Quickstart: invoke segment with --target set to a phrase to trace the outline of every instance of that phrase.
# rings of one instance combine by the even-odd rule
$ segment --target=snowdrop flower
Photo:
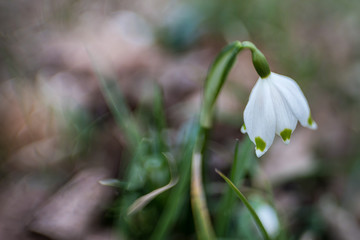
[[[255,148],[257,157],[261,157],[269,148],[274,140],[275,134],[279,135],[286,144],[290,142],[290,136],[295,129],[298,120],[302,126],[312,129],[317,129],[317,124],[312,120],[308,103],[298,84],[291,78],[271,72],[266,76],[260,77],[252,90],[244,112],[244,124],[240,131],[244,133],[247,132],[251,140],[256,146]]]

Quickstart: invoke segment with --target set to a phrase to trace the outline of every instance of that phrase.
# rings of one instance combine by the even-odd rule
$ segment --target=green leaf
[[[179,159],[181,159],[179,167],[179,183],[172,189],[170,191],[169,197],[164,207],[163,212],[152,235],[150,239],[153,240],[158,240],[167,239],[167,235],[171,230],[182,211],[186,203],[186,199],[188,193],[189,187],[191,167],[191,162],[193,149],[196,141],[198,129],[199,126],[192,121],[184,125],[183,131],[180,131],[181,135],[179,142],[183,144],[179,152]]]
[[[237,41],[230,44],[223,49],[217,57],[210,68],[207,77],[204,88],[203,105],[201,110],[200,121],[201,126],[205,128],[210,128],[212,124],[213,109],[217,98],[228,75],[235,61],[238,54],[242,48],[242,44]]]
[[[271,240],[271,239],[268,234],[261,221],[257,214],[246,198],[227,177],[218,170],[216,169],[214,170],[224,179],[237,195],[249,211],[259,229],[262,234],[263,238],[266,240]]]
[[[95,61],[90,53],[88,53],[90,58],[92,61],[93,69],[98,79],[101,91],[117,123],[124,133],[129,143],[133,151],[141,140],[139,128],[134,120],[122,95],[121,89],[116,80],[107,78],[101,73]]]
[[[248,170],[248,166],[253,158],[253,147],[252,143],[249,138],[244,138],[243,142],[239,145],[239,140],[236,141],[234,157],[232,166],[231,171],[231,181],[236,185],[240,185],[242,180],[244,176]],[[215,226],[218,236],[225,236],[228,227],[233,214],[232,210],[236,199],[231,188],[227,188],[226,192],[222,197],[219,208],[217,209],[216,222]]]
[[[160,188],[156,189],[149,193],[137,199],[129,208],[127,214],[130,215],[140,210],[144,207],[153,199],[160,194],[168,190],[177,184],[178,180],[179,179],[177,173],[176,175],[176,170],[175,161],[172,156],[168,154],[164,154],[164,155],[168,161],[171,175],[171,179],[170,182],[166,185]]]
[[[129,140],[132,147],[136,146],[140,141],[140,136],[138,126],[134,123],[136,123],[132,117],[123,97],[119,86],[116,81],[112,80],[105,80],[102,75],[98,75],[100,80],[101,90],[112,113],[116,121],[121,128],[125,135],[128,141]]]

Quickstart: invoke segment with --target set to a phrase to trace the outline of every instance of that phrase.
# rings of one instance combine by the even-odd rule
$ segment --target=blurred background
[[[170,178],[168,159],[162,153],[172,151],[181,167],[182,147],[193,131],[191,124],[199,111],[204,80],[210,64],[222,48],[232,41],[252,41],[267,57],[272,71],[292,77],[298,82],[309,102],[313,117],[319,127],[316,132],[298,126],[289,145],[284,145],[278,137],[269,151],[260,159],[254,158],[241,189],[250,198],[270,201],[280,220],[283,232],[282,239],[359,239],[360,233],[360,80],[360,0],[283,1],[277,0],[178,1],[64,0],[57,1],[35,0],[0,1],[0,239],[92,239],[149,239],[157,225],[167,200],[173,193],[164,193],[132,217],[126,217],[123,208],[140,196],[167,184]],[[227,173],[231,167],[236,138],[243,142],[247,138],[238,131],[243,123],[242,114],[250,92],[257,79],[249,51],[240,53],[218,102],[216,124],[210,136],[208,158],[205,175],[209,205],[211,213],[226,186],[213,170],[217,168]],[[184,190],[182,212],[167,230],[166,239],[195,239],[188,192]],[[256,239],[248,225],[241,202],[237,201],[232,222],[225,239]],[[130,172],[126,170],[135,160],[139,159]],[[110,179],[105,186],[98,183],[103,179]]]

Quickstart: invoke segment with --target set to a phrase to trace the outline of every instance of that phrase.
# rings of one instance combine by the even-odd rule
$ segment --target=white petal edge
[[[271,146],[275,136],[276,124],[276,118],[269,84],[268,79],[263,79],[259,78],[257,82],[251,92],[249,99],[244,111],[244,123],[249,137],[254,144],[259,146],[255,147],[257,157],[261,157]],[[265,143],[261,144],[258,143]]]
[[[317,129],[317,124],[312,120],[308,103],[301,89],[297,83],[292,79],[286,76],[275,73],[272,72],[269,77],[271,77],[273,85],[277,88],[282,97],[285,99],[294,115],[299,121],[302,126],[307,127],[311,129]]]

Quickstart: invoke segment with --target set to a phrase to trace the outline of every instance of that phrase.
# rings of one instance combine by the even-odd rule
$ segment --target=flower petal
[[[244,111],[244,123],[246,127],[247,132],[251,141],[255,143],[256,155],[260,157],[268,150],[272,143],[275,136],[276,121],[274,109],[273,104],[271,97],[270,87],[268,79],[263,79],[259,78],[250,95],[249,100],[246,107]]]
[[[297,124],[297,119],[294,115],[286,100],[280,93],[276,86],[273,83],[274,79],[273,81],[270,74],[269,80],[271,92],[276,118],[276,134],[277,134],[282,138],[283,142],[287,144],[290,142],[290,138],[291,134],[295,129]]]
[[[302,126],[307,127],[313,129],[317,129],[317,124],[312,120],[308,103],[305,97],[298,84],[292,79],[288,77],[272,72],[270,76],[273,84],[278,90],[281,95],[286,101],[289,107],[293,113],[296,118],[298,119]]]
[[[245,134],[247,131],[246,132],[246,128],[245,124],[243,124],[240,130],[241,132],[241,133]]]

